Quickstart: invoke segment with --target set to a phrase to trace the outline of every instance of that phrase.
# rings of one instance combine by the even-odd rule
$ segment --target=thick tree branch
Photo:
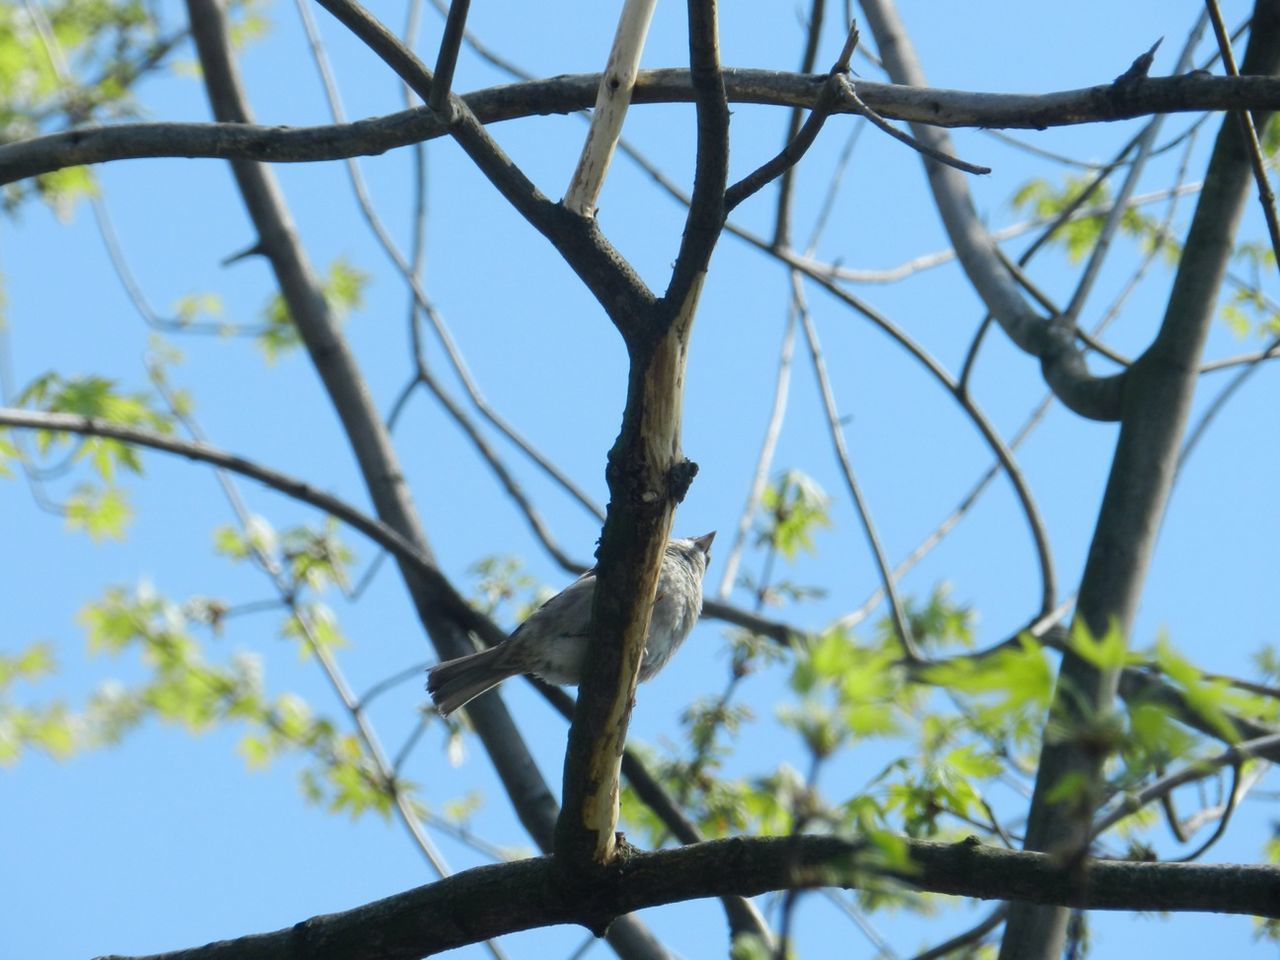
[[[268,960],[296,956],[317,960],[411,960],[511,932],[562,923],[579,923],[599,933],[618,915],[644,908],[709,896],[754,896],[768,891],[831,886],[854,888],[900,882],[921,890],[976,898],[1015,900],[1106,910],[1213,912],[1270,917],[1280,916],[1280,868],[1268,866],[1179,864],[1093,860],[1083,888],[1053,857],[986,846],[970,840],[952,844],[903,839],[914,867],[905,873],[884,870],[873,847],[828,836],[790,837],[725,839],[649,853],[630,852],[588,889],[570,889],[560,882],[562,874],[549,857],[481,867],[342,913],[316,917],[278,931],[135,960]]]
[[[1128,371],[1122,399],[1121,430],[1080,589],[1076,615],[1095,637],[1114,629],[1129,634],[1177,465],[1178,455],[1196,383],[1203,348],[1252,178],[1250,164],[1239,124],[1230,118],[1221,126],[1160,329],[1150,347]],[[1100,781],[1106,750],[1089,741],[1088,728],[1098,725],[1112,708],[1120,672],[1100,669],[1068,650],[1064,654],[1055,700],[1053,725],[1072,734],[1044,740],[1027,828],[1026,848],[1076,855],[1084,848],[1101,791]],[[1001,954],[1009,960],[1059,957],[1065,937],[1067,911],[1017,905],[1011,910]],[[1280,69],[1280,8],[1262,1],[1256,7],[1244,70],[1267,75]],[[1049,799],[1066,777],[1078,782],[1080,788],[1069,805]]]
[[[259,238],[257,246],[269,260],[290,315],[343,424],[380,519],[431,556],[422,527],[389,436],[351,352],[329,310],[269,168],[257,163],[233,160],[232,169]],[[540,849],[548,851],[559,808],[499,697],[487,697],[473,705],[470,716],[520,819]],[[250,119],[227,38],[225,20],[216,0],[188,0],[188,8],[206,87],[217,119],[236,124]],[[464,626],[439,604],[435,585],[401,560],[401,573],[423,624],[442,659],[460,656],[474,651]],[[626,917],[610,936],[619,954],[638,960],[666,955],[640,922]]]
[[[609,453],[606,474],[611,497],[601,541],[593,614],[594,643],[589,644],[566,754],[563,793],[565,811],[557,827],[556,854],[578,869],[607,864],[615,857],[619,767],[660,569],[676,505],[681,501],[698,468],[683,458],[680,440],[683,391],[689,336],[711,254],[723,228],[728,149],[728,110],[720,74],[715,0],[688,0],[690,62],[697,98],[697,156],[694,189],[680,249],[664,299],[627,325],[619,324],[629,353],[628,393],[620,433]]]
[[[448,135],[448,126],[425,106],[342,124],[297,128],[248,124],[130,123],[86,127],[0,145],[0,185],[75,165],[151,157],[198,157],[276,162],[310,162],[379,155],[391,149]],[[1149,114],[1233,109],[1280,110],[1280,79],[1252,76],[1237,78],[1191,75],[1144,80],[1120,98],[1111,85],[1042,94],[991,94],[858,81],[861,101],[884,117],[945,127],[1032,129],[1128,119]],[[591,107],[601,75],[585,73],[499,86],[470,93],[461,98],[483,124],[546,114],[568,114]],[[728,101],[813,109],[827,77],[749,69],[728,69],[722,72]],[[694,95],[688,69],[641,71],[632,98],[633,104],[692,102]],[[852,106],[837,103],[832,113],[856,114]]]

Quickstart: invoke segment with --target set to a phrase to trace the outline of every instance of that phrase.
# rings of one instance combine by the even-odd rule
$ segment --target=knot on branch
[[[668,492],[674,503],[678,504],[682,502],[699,470],[698,464],[686,458],[675,464],[670,469],[668,475]]]
[[[1154,61],[1155,54],[1163,41],[1162,36],[1146,51],[1138,56],[1126,70],[1115,78],[1112,85],[1116,87],[1126,87],[1148,78],[1149,71]]]

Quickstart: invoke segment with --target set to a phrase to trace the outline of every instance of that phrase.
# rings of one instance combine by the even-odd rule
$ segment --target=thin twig
[[[363,709],[368,707],[371,702],[385,692],[409,680],[421,676],[431,664],[427,661],[405,668],[374,684],[363,695],[359,697],[357,703]]]
[[[1225,807],[1222,811],[1215,830],[1200,846],[1190,853],[1179,858],[1177,862],[1193,862],[1198,859],[1213,846],[1217,843],[1224,834],[1239,801],[1241,784],[1241,763],[1231,764],[1232,782]]]
[[[1200,780],[1211,775],[1222,767],[1239,764],[1254,757],[1273,755],[1280,749],[1280,733],[1274,733],[1238,743],[1214,756],[1192,761],[1175,773],[1167,775],[1134,794],[1123,797],[1112,809],[1101,814],[1092,827],[1090,838],[1096,837],[1120,821],[1182,785]]]
[[[840,90],[840,83],[849,70],[849,58],[858,38],[857,26],[854,22],[850,27],[845,44],[824,85],[816,104],[805,121],[777,155],[727,189],[725,196],[725,214],[729,213],[746,199],[761,189],[767,184],[795,167],[815,141],[830,114]]]
[[[783,338],[778,357],[772,407],[762,440],[746,502],[738,518],[733,541],[725,562],[718,593],[722,601],[732,591],[745,542],[756,510],[764,491],[787,407],[796,329],[796,311],[794,303],[789,307]]]
[[[774,221],[774,244],[780,246],[785,246],[790,244],[791,207],[794,196],[794,180],[795,170],[793,166],[784,171],[780,179]],[[798,70],[803,74],[812,73],[815,68],[825,13],[825,0],[812,0],[805,29],[805,42]],[[783,138],[784,145],[795,139],[800,130],[805,114],[803,109],[796,107],[789,111],[787,125]]]
[[[955,260],[957,255],[954,246],[909,259],[893,267],[881,269],[852,268],[837,264],[812,261],[811,265],[815,272],[828,276],[832,279],[867,284],[885,284],[897,282],[922,271],[944,265]],[[1105,215],[1111,210],[1111,204],[1105,204],[1084,208],[1077,206],[1074,202],[1053,217],[1035,217],[1014,223],[991,232],[991,238],[998,243],[1011,240],[1043,227]],[[1129,209],[1167,199],[1175,192],[1179,195],[1198,193],[1204,184],[1197,182],[1175,188],[1155,191],[1131,199]]]
[[[1068,306],[1054,322],[1075,328],[1082,313],[1084,305],[1107,257],[1113,239],[1121,225],[1125,206],[1134,193],[1154,147],[1155,141],[1164,122],[1164,115],[1155,115],[1145,126],[1137,138],[1133,157],[1112,207],[1100,231]],[[1189,68],[1207,20],[1203,13],[1187,36],[1173,72],[1178,75]]]
[[[1188,432],[1177,459],[1177,476],[1181,475],[1183,467],[1206,433],[1208,428],[1225,407],[1227,403],[1262,367],[1263,362],[1280,354],[1280,336],[1277,336],[1266,349],[1250,358],[1233,358],[1222,366],[1235,365],[1242,362],[1246,364],[1220,391],[1200,415],[1196,423]],[[1216,369],[1207,364],[1204,369]]]
[[[516,504],[535,536],[551,557],[567,571],[579,574],[587,569],[586,565],[570,557],[560,548],[539,512],[521,486],[458,403],[446,392],[425,363],[419,363],[419,378],[468,438],[502,485],[508,496]]]
[[[986,918],[968,930],[961,933],[934,947],[915,955],[911,960],[942,960],[957,950],[973,946],[989,933],[995,930],[1004,922],[1009,909],[1007,904],[1001,904],[988,914]]]
[[[747,497],[737,521],[734,536],[725,558],[718,595],[723,600],[732,590],[750,526],[764,491],[772,465],[789,397],[790,374],[796,328],[794,298],[789,295],[788,315],[779,354],[772,406],[762,439]],[[789,246],[791,227],[791,205],[794,192],[795,167],[788,167],[780,178],[774,225],[774,245]],[[825,0],[813,0],[807,24],[805,48],[801,59],[800,72],[811,72],[816,61],[825,8]],[[847,143],[814,230],[814,236],[818,236],[834,202],[836,185],[851,149]],[[803,111],[797,107],[790,112],[784,144],[794,141],[802,124]],[[859,124],[855,128],[854,136],[865,127]]]
[[[489,404],[472,375],[445,319],[427,294],[414,268],[406,259],[375,210],[360,166],[351,158],[346,166],[359,209],[378,243],[410,290],[414,299],[428,320],[450,364],[463,386],[472,404],[490,424],[509,440],[568,494],[598,519],[603,519],[603,510],[572,480],[508,422]],[[296,0],[298,12],[318,69],[331,114],[337,122],[345,122],[345,114],[334,77],[309,8],[308,0]],[[420,225],[425,214],[419,191],[415,207],[415,222]],[[421,144],[417,144],[418,156],[421,159]]]
[[[1259,194],[1259,200],[1268,229],[1273,254],[1280,270],[1280,219],[1277,215],[1275,197],[1267,176],[1264,160],[1252,116],[1248,110],[1234,111],[1240,124]],[[1213,27],[1226,72],[1233,77],[1240,76],[1228,34],[1224,24],[1217,0],[1206,0],[1206,8]]]
[[[908,661],[916,662],[923,659],[915,643],[905,611],[897,592],[887,559],[849,457],[843,435],[843,429],[827,374],[823,357],[811,316],[803,302],[798,279],[795,286],[800,307],[799,313],[826,414],[829,432],[844,479],[857,511],[880,574],[881,583],[887,597],[898,637]]]
[[[842,77],[837,81],[839,97],[856,112],[864,117],[880,130],[929,158],[964,172],[977,175],[991,174],[991,168],[967,162],[922,143],[917,139],[893,126],[873,109],[863,102],[857,93],[853,81],[846,77]]]
[[[888,940],[877,931],[864,911],[843,891],[824,887],[821,892],[825,898],[844,913],[876,950],[876,960],[900,960],[899,955],[892,947]]]

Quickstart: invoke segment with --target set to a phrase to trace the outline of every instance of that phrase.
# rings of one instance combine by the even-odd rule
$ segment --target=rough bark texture
[[[1018,899],[1100,909],[1159,911],[1193,910],[1269,916],[1280,914],[1280,868],[1253,866],[1220,866],[1097,861],[1084,888],[1050,856],[1012,851],[965,841],[953,844],[906,840],[913,868],[896,874],[881,867],[883,857],[872,846],[828,836],[733,838],[651,853],[622,852],[610,870],[602,872],[588,889],[567,886],[551,857],[476,868],[344,913],[316,917],[279,931],[136,960],[388,960],[411,960],[507,933],[556,923],[576,923],[598,932],[614,917],[633,910],[703,897],[731,894],[751,896],[778,889],[800,889],[820,885],[869,888],[887,882],[933,891],[991,899]]]

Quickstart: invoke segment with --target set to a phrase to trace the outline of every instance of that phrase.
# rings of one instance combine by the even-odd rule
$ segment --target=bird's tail
[[[470,701],[508,678],[522,672],[507,665],[501,647],[495,647],[438,664],[429,670],[427,690],[441,715],[447,716]]]

